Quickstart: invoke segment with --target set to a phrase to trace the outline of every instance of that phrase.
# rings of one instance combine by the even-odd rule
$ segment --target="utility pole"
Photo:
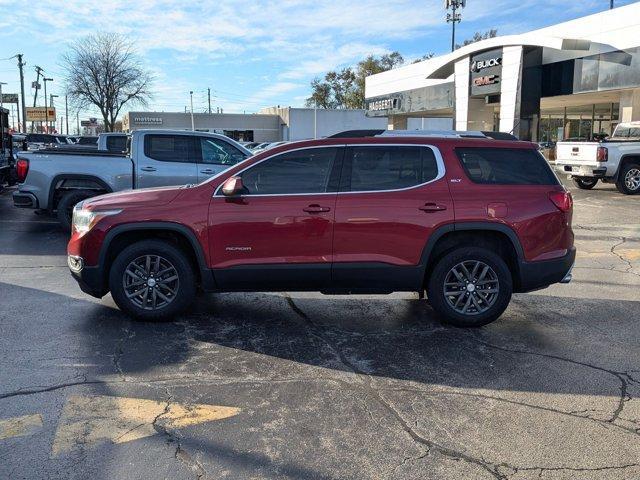
[[[211,97],[210,88],[208,88],[208,112],[210,116],[211,114]]]
[[[193,91],[190,91],[190,95],[191,111],[191,123],[192,131],[195,131],[194,119],[193,108]]]
[[[54,98],[57,98],[58,96],[59,95],[50,94],[50,103],[49,105],[52,110],[54,107]],[[56,130],[57,128],[56,116],[54,113],[53,120],[53,129]]]
[[[26,64],[22,59],[24,54],[17,54],[18,64],[20,74],[21,96],[21,102],[22,124],[22,132],[25,133],[27,132],[26,125],[26,113],[25,102],[24,77],[23,68]],[[18,123],[20,123],[20,113],[18,116]],[[20,106],[18,106],[19,112],[20,110]]]
[[[457,10],[466,6],[466,0],[445,0],[445,9],[447,10],[451,9],[451,13],[447,13],[446,20],[447,23],[452,23],[451,51],[453,52],[455,49],[455,29],[456,23],[461,22],[461,14],[456,12]]]
[[[47,104],[47,82],[49,81],[53,81],[53,79],[51,78],[44,77],[43,79],[44,85],[44,89],[45,109],[45,123],[46,129],[48,132],[49,126],[48,105]]]
[[[2,92],[2,85],[6,85],[6,82],[0,82],[0,158],[4,159],[5,155],[5,134],[4,129],[5,131],[4,120],[4,112]]]
[[[36,65],[35,68],[37,74],[36,81],[32,83],[32,87],[35,88],[34,98],[33,103],[33,107],[35,108],[37,104],[37,100],[38,92],[40,88],[40,84],[39,81],[41,74],[43,77],[43,74],[44,70],[40,67]],[[32,122],[32,123],[31,129],[33,133],[35,122]],[[41,120],[40,122],[40,126],[42,124]]]
[[[68,95],[65,95],[65,115],[66,131],[66,135],[69,135],[69,130],[68,111]]]
[[[80,135],[80,128],[79,113],[79,109],[76,114],[77,126],[77,135]]]

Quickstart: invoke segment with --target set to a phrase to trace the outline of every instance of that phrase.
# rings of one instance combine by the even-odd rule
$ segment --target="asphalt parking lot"
[[[0,479],[212,478],[293,479],[637,479],[640,472],[640,197],[621,196],[614,187],[601,185],[592,191],[573,191],[576,204],[574,222],[578,255],[573,282],[531,294],[516,295],[502,319],[477,331],[441,326],[426,303],[411,295],[332,297],[315,294],[223,294],[200,297],[191,314],[169,324],[134,323],[119,312],[109,296],[100,301],[82,294],[68,273],[65,254],[66,236],[54,220],[12,207],[10,191],[0,193]]]

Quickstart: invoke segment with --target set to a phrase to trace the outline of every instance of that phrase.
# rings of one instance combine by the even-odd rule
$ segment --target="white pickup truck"
[[[571,177],[575,185],[581,189],[592,189],[599,180],[605,183],[614,183],[620,192],[628,195],[640,194],[640,121],[618,124],[612,136],[600,142],[558,142],[556,146],[556,170]]]
[[[171,186],[199,183],[225,170],[253,154],[227,136],[202,132],[163,130],[139,130],[132,133],[130,139],[126,139],[127,151],[123,152],[121,147],[117,147],[118,152],[104,150],[62,149],[46,149],[29,152],[24,151],[17,154],[16,169],[19,185],[18,190],[13,193],[14,206],[57,213],[58,218],[65,229],[70,229],[72,210],[75,204],[86,198],[122,190],[152,187]]]

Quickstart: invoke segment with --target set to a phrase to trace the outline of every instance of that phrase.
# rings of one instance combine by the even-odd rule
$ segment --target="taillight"
[[[29,169],[29,160],[22,158],[18,158],[16,165],[16,173],[18,178],[18,182],[22,184],[25,180]]]
[[[572,197],[570,193],[565,191],[555,191],[549,193],[549,198],[559,210],[563,212],[567,212],[571,210],[573,206],[573,202]]]
[[[608,160],[608,149],[605,147],[603,147],[602,146],[597,148],[597,152],[596,159],[599,162],[607,162]]]

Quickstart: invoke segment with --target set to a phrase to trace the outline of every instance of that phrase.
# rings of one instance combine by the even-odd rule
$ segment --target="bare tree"
[[[63,56],[62,64],[66,72],[66,82],[69,96],[80,109],[94,104],[101,111],[106,131],[113,131],[119,113],[126,103],[146,105],[151,96],[152,76],[139,66],[139,60],[133,50],[132,44],[122,35],[110,33],[98,33],[78,40],[71,47],[69,52]]]

